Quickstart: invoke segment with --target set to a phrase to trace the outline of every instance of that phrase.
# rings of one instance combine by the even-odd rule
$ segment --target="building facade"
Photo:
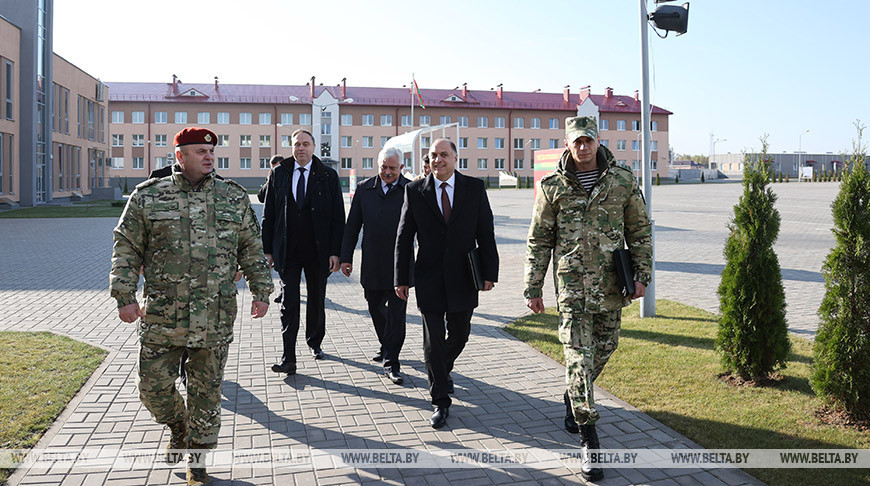
[[[106,121],[107,105],[106,88],[103,83],[54,53],[52,49],[53,0],[0,0],[0,91],[2,95],[0,107],[0,207],[30,206],[91,196],[108,187],[109,175],[105,160],[108,148]]]
[[[812,167],[814,172],[836,172],[842,170],[851,158],[851,154],[835,154],[831,152],[822,154],[818,153],[805,153],[768,153],[767,158],[776,173],[788,174],[791,179],[797,178],[802,171],[798,168]],[[715,154],[712,158],[715,167],[728,176],[741,176],[748,156],[751,161],[761,154],[756,153],[744,154],[729,154]],[[870,169],[870,159],[865,163]]]
[[[261,185],[269,170],[268,159],[273,155],[291,156],[290,135],[299,128],[311,131],[320,150],[319,157],[337,170],[345,187],[354,173],[358,182],[377,173],[377,154],[390,138],[421,128],[445,126],[422,136],[405,160],[406,171],[419,172],[419,156],[426,152],[432,140],[442,136],[452,139],[459,149],[458,169],[467,175],[496,181],[501,171],[531,178],[533,150],[564,147],[564,119],[593,107],[599,117],[601,141],[614,152],[615,157],[640,172],[640,103],[636,97],[616,96],[609,87],[603,95],[591,95],[588,90],[574,95],[567,89],[562,93],[527,93],[503,91],[501,86],[494,90],[473,91],[464,86],[452,90],[422,89],[422,99],[415,99],[407,88],[375,88],[347,86],[345,79],[338,86],[318,86],[313,77],[307,85],[292,86],[219,84],[185,84],[175,75],[170,83],[141,83],[109,82],[111,177],[125,180],[130,187],[146,178],[150,171],[173,162],[172,136],[183,127],[193,125],[207,126],[218,135],[216,169],[223,175],[252,188]],[[653,172],[666,171],[667,163],[657,164],[659,153],[668,154],[668,110],[652,107]]]

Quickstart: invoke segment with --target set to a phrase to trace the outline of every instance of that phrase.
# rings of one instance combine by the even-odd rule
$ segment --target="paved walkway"
[[[474,318],[470,342],[458,361],[454,374],[457,391],[448,426],[437,431],[428,427],[429,405],[422,351],[421,321],[412,300],[402,363],[406,383],[397,387],[384,378],[379,365],[368,360],[377,346],[356,274],[349,279],[335,273],[328,285],[326,359],[318,362],[302,355],[297,376],[283,378],[267,370],[280,354],[280,322],[274,305],[265,319],[252,321],[244,312],[238,322],[226,369],[220,447],[226,449],[309,447],[321,449],[476,449],[480,450],[569,449],[578,447],[577,437],[562,430],[564,368],[504,332],[501,326],[526,312],[521,296],[524,243],[531,210],[531,190],[490,191],[503,269],[495,291],[483,294]],[[169,433],[153,422],[139,401],[134,381],[137,340],[132,326],[118,321],[115,306],[107,291],[112,219],[32,219],[0,221],[0,330],[51,330],[109,349],[110,355],[42,440],[37,448],[160,448]],[[739,184],[657,187],[653,193],[657,226],[658,298],[670,298],[714,311],[727,218],[740,190]],[[816,327],[815,313],[823,288],[819,265],[831,244],[829,202],[833,195],[832,184],[774,186],[783,192],[783,229],[779,245],[792,331],[811,334]],[[399,484],[555,484],[584,482],[575,468],[502,468],[428,469],[310,468],[213,469],[216,484],[337,484],[365,482]],[[604,408],[599,428],[603,448],[700,448],[696,444],[602,390],[598,395]],[[184,469],[71,469],[59,466],[48,471],[18,470],[10,484],[183,484]],[[737,469],[611,469],[599,484],[617,485],[632,484],[758,484],[757,480]],[[240,310],[250,308],[250,292],[240,291]],[[553,304],[552,289],[548,289],[545,302]]]

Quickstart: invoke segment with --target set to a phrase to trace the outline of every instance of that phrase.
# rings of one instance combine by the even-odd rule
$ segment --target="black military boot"
[[[583,448],[583,459],[580,472],[585,479],[591,481],[596,481],[603,478],[603,472],[602,467],[594,466],[591,458],[590,451],[600,449],[600,445],[596,429],[594,424],[590,425],[581,425],[579,429],[581,444]]]
[[[564,421],[564,425],[566,430],[570,433],[575,434],[579,433],[579,429],[574,418],[573,414],[573,410],[571,405],[569,396],[567,390],[564,395],[564,401],[566,408],[566,413]]]
[[[182,460],[185,454],[187,447],[187,431],[185,421],[183,420],[178,422],[167,424],[171,434],[170,439],[166,447],[165,456],[165,462],[168,464],[176,464]]]

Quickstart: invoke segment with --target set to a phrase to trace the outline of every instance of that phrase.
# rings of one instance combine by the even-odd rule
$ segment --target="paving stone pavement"
[[[471,339],[453,371],[457,390],[447,427],[436,431],[427,426],[431,411],[423,362],[421,321],[413,299],[409,305],[407,338],[402,355],[404,384],[396,387],[383,376],[379,365],[368,360],[377,346],[357,276],[332,275],[327,292],[326,360],[314,361],[300,348],[299,373],[292,377],[280,377],[267,369],[280,355],[280,321],[274,305],[265,319],[253,320],[243,311],[238,319],[223,386],[221,449],[309,447],[324,449],[383,448],[520,450],[524,448],[567,449],[579,447],[577,437],[562,430],[564,368],[503,331],[501,326],[526,313],[522,296],[522,262],[532,200],[531,190],[490,191],[501,258],[501,275],[495,291],[483,294],[473,322]],[[169,432],[153,422],[140,403],[135,386],[137,341],[133,327],[119,321],[107,288],[113,219],[0,219],[0,330],[49,330],[109,349],[110,355],[38,444],[37,448],[161,448]],[[654,217],[657,225],[657,295],[716,311],[716,293],[728,217],[742,187],[736,184],[662,186],[653,190]],[[784,225],[777,247],[785,281],[790,329],[812,335],[824,282],[818,269],[832,243],[829,204],[836,190],[833,184],[776,185]],[[583,484],[576,468],[518,469],[492,467],[457,469],[331,468],[214,469],[215,484],[352,484],[356,483],[419,484]],[[603,390],[597,393],[604,408],[599,426],[603,448],[701,448],[696,444]],[[137,470],[56,468],[46,471],[18,469],[9,484],[184,484],[184,467]],[[761,484],[739,469],[610,469],[601,485],[639,484]],[[240,310],[250,309],[250,292],[240,289]],[[545,302],[552,304],[552,288],[545,290]]]

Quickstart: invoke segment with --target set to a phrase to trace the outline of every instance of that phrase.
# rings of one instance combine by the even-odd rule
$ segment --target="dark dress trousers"
[[[411,182],[406,186],[395,251],[395,285],[409,285],[411,281],[409,263],[413,258],[413,240],[416,235],[418,247],[413,275],[416,287],[415,294],[424,323],[424,352],[432,402],[437,407],[447,407],[452,403],[447,393],[449,375],[457,358],[468,340],[472,311],[478,304],[478,292],[474,287],[466,256],[475,246],[479,248],[483,278],[488,281],[497,282],[499,259],[495,241],[493,216],[482,180],[462,175],[457,171],[455,177],[454,198],[449,222],[445,222],[436,200],[441,195],[433,175]]]
[[[312,349],[319,349],[325,335],[325,292],[327,279],[329,275],[329,256],[340,254],[344,220],[344,203],[338,176],[335,170],[327,167],[315,155],[311,163],[302,207],[298,206],[291,191],[292,173],[296,167],[294,158],[288,158],[272,170],[265,195],[262,231],[264,252],[272,255],[274,266],[280,277],[283,297],[280,312],[282,327],[283,350],[282,363],[295,363],[295,345],[300,322],[300,285],[301,275],[304,270],[307,290],[306,321],[306,343]]]
[[[406,335],[406,312],[407,302],[399,298],[394,291],[394,256],[396,235],[404,199],[404,188],[410,181],[401,174],[388,193],[384,193],[381,179],[377,176],[367,179],[359,185],[353,198],[345,228],[340,263],[353,263],[353,254],[362,229],[362,261],[359,275],[375,330],[380,344],[385,371],[400,372],[399,355]]]

